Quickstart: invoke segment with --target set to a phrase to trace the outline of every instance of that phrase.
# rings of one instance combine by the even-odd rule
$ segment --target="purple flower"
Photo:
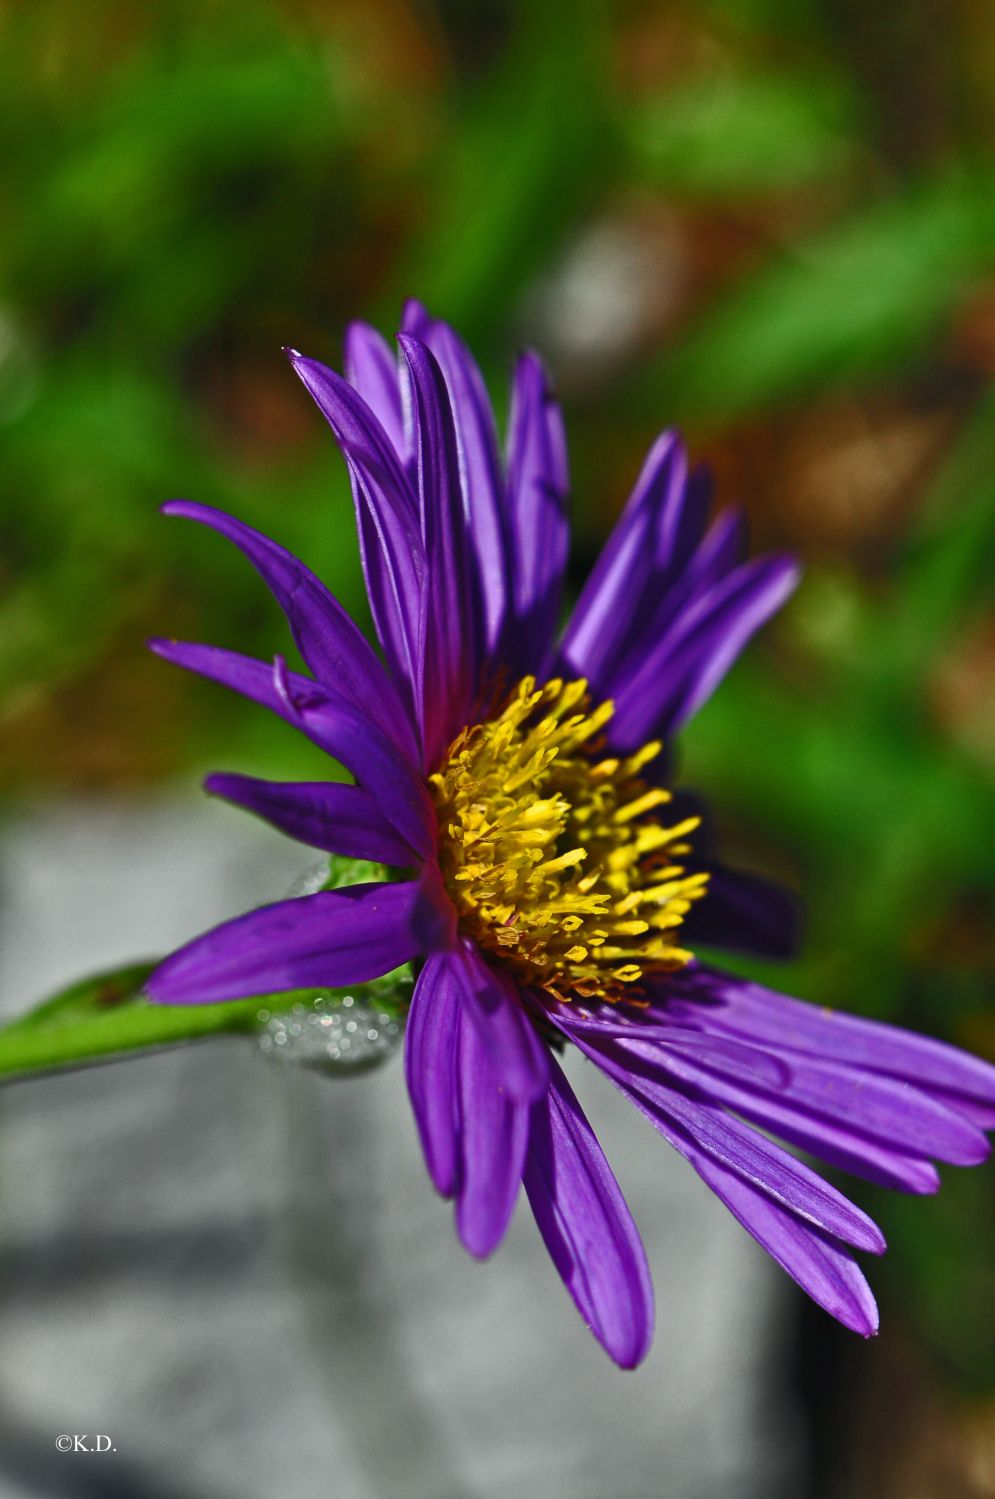
[[[636,1366],[652,1341],[652,1289],[643,1247],[614,1177],[556,1058],[568,1040],[601,1069],[686,1159],[758,1242],[834,1317],[865,1336],[877,1330],[876,1306],[851,1250],[883,1252],[884,1238],[866,1215],[769,1135],[874,1182],[921,1194],[938,1189],[934,1161],[980,1163],[995,1119],[995,1069],[948,1046],[881,1024],[811,1007],[697,963],[687,945],[698,941],[776,954],[792,947],[793,904],[773,885],[720,865],[703,845],[695,804],[667,789],[662,747],[713,691],[748,640],[794,589],[796,565],[784,555],[745,560],[744,517],[727,512],[707,526],[708,484],[671,433],[657,439],[626,508],[561,634],[557,633],[568,539],[566,453],[560,413],[537,357],[518,359],[504,455],[480,372],[453,329],[408,305],[397,358],[373,329],[356,323],[346,336],[347,379],[293,352],[290,360],[331,427],[351,473],[365,576],[383,662],[325,587],[283,548],[223,513],[182,501],[165,509],[217,529],[242,550],[281,603],[310,676],[207,645],[153,642],[166,659],[225,684],[276,712],[350,770],[356,782],[271,783],[240,775],[212,775],[206,786],[309,846],[394,867],[399,877],[280,902],[221,925],[169,957],[148,981],[151,997],[166,1004],[209,1003],[293,988],[358,984],[414,959],[420,966],[406,1029],[406,1077],[429,1171],[438,1192],[455,1200],[457,1232],[472,1255],[488,1256],[502,1240],[523,1182],[542,1237],[585,1322],[620,1366]]]

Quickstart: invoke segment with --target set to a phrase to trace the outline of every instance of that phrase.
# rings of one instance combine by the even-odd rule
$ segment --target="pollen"
[[[610,701],[592,708],[586,681],[551,680],[540,688],[533,677],[525,677],[490,719],[463,728],[428,784],[437,812],[441,870],[463,930],[513,971],[520,982],[543,988],[558,1000],[638,998],[642,983],[654,974],[682,967],[693,955],[678,943],[678,930],[692,903],[704,894],[707,874],[687,872],[680,860],[692,851],[687,840],[700,821],[694,817],[667,824],[661,812],[672,798],[667,790],[649,785],[639,774],[661,751],[657,741],[624,758],[604,755],[603,731],[614,710]]]

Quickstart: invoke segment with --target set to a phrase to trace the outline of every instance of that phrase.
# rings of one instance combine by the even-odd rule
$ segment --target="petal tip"
[[[140,991],[140,997],[150,1004],[161,1005],[167,1003],[159,992],[158,977],[159,970],[157,968],[148,978]]]
[[[652,1320],[649,1325],[640,1331],[634,1338],[630,1337],[613,1347],[611,1339],[588,1323],[589,1330],[620,1371],[627,1372],[635,1371],[645,1360],[651,1350],[653,1339]]]
[[[468,1228],[460,1223],[459,1215],[457,1212],[456,1221],[457,1233],[463,1247],[476,1263],[484,1263],[492,1257],[500,1245],[500,1239],[494,1242],[487,1240],[478,1240]]]

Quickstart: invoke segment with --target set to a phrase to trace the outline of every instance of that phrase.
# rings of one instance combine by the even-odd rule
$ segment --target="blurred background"
[[[798,963],[752,970],[804,998],[914,1025],[994,1057],[995,599],[995,8],[965,0],[626,0],[214,0],[10,0],[0,6],[0,749],[8,1009],[16,1011],[89,964],[144,955],[245,904],[246,865],[254,900],[281,895],[294,852],[193,801],[198,774],[218,766],[289,778],[316,772],[310,750],[261,713],[148,657],[144,637],[163,632],[271,655],[283,642],[275,610],[242,559],[198,529],[161,520],[156,506],[179,495],[227,508],[301,554],[358,617],[366,618],[345,473],[329,434],[279,352],[285,343],[338,365],[345,322],[361,314],[391,333],[407,294],[456,323],[478,354],[500,409],[515,347],[536,345],[552,367],[565,405],[573,464],[574,584],[585,576],[658,429],[674,422],[715,470],[719,501],[746,503],[758,545],[790,546],[806,563],[805,585],[685,736],[681,775],[713,797],[731,856],[791,882],[810,902],[806,948]],[[810,1494],[828,1499],[972,1499],[995,1494],[995,1173],[948,1171],[936,1201],[855,1192],[884,1227],[892,1252],[872,1269],[886,1336],[864,1347],[781,1287],[761,1297],[760,1362],[736,1376],[772,1384],[778,1400],[754,1420],[739,1408],[724,1478],[691,1451],[612,1492],[636,1499]],[[100,1069],[99,1082],[20,1083],[0,1115],[0,1271],[28,1299],[24,1264],[55,1229],[27,1203],[44,1158],[87,1145],[63,1093],[98,1109],[129,1067],[159,1080],[168,1131],[175,1057]],[[12,1493],[111,1493],[66,1465],[41,1469],[11,1413],[0,1473]],[[104,1286],[124,1249],[94,1238],[77,1254],[68,1219],[44,1287],[64,1290],[83,1259]],[[531,1462],[499,1479],[467,1478],[425,1493],[558,1492],[536,1433]],[[122,1495],[257,1493],[220,1469],[174,1481],[131,1473]],[[410,1475],[346,1480],[339,1456],[300,1493],[422,1493]],[[55,1438],[73,1398],[38,1373],[33,1421]],[[649,1413],[667,1365],[667,1322],[637,1387]],[[214,1132],[231,1099],[199,1068],[198,1106]],[[29,1312],[19,1345],[28,1364],[50,1332],[55,1366],[61,1338]],[[106,1389],[119,1389],[139,1351],[100,1354]],[[335,1134],[335,1086],[300,1103]],[[120,1152],[154,1200],[152,1154]],[[258,1120],[249,1073],[232,1085],[245,1117]],[[705,1314],[721,1291],[700,1283],[681,1293]],[[99,944],[115,858],[119,909]],[[310,1203],[326,1178],[319,1162],[299,1190]],[[295,1405],[279,1426],[293,1465]],[[661,1287],[672,1277],[666,1247],[652,1256]],[[568,1360],[599,1360],[595,1348],[566,1342]],[[143,913],[174,905],[146,937]],[[399,1433],[430,1427],[408,1409]],[[589,1395],[615,1377],[598,1363]],[[107,1138],[128,1134],[124,1103]],[[345,1288],[341,1317],[363,1320]]]

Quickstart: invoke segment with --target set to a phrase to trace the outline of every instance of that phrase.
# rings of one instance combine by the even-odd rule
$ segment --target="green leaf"
[[[995,548],[995,397],[990,390],[983,395],[931,487],[925,506],[911,533],[898,580],[898,595],[890,623],[894,646],[886,669],[922,679],[927,662],[945,646],[974,608],[984,604],[990,588],[990,560]]]
[[[610,172],[613,151],[604,110],[601,61],[604,44],[602,10],[595,0],[550,0],[540,7],[519,2],[513,8],[513,37],[488,75],[458,96],[454,91],[447,139],[433,165],[429,190],[434,199],[425,229],[382,300],[382,322],[392,324],[399,301],[414,289],[433,311],[453,321],[473,344],[500,334],[502,310],[515,303],[531,276],[550,260]]]
[[[684,345],[657,365],[657,378],[645,387],[655,403],[697,423],[724,421],[834,383],[854,383],[915,358],[995,261],[995,194],[989,169],[942,175],[859,213],[794,247],[753,274],[692,329]]]
[[[637,107],[629,118],[625,129],[639,164],[655,183],[696,196],[776,190],[824,179],[838,173],[852,155],[856,133],[853,101],[838,80],[818,76],[724,76],[711,73],[655,95]]]

